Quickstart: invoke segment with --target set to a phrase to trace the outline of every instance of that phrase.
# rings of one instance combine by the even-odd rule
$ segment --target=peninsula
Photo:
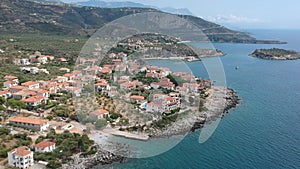
[[[263,59],[270,60],[295,60],[300,58],[300,53],[292,50],[288,50],[276,48],[271,48],[273,49],[259,49],[255,50],[252,54],[249,55],[251,56]]]

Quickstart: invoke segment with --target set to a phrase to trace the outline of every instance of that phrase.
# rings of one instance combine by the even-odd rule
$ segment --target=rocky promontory
[[[300,53],[297,52],[292,50],[288,50],[276,48],[271,48],[273,49],[259,49],[255,50],[252,54],[249,55],[258,58],[269,60],[293,60],[300,59]]]
[[[203,127],[205,123],[210,123],[210,122],[222,117],[227,114],[229,110],[235,107],[239,104],[239,99],[237,93],[233,90],[225,87],[217,86],[213,86],[210,92],[209,97],[204,100],[204,105],[202,111],[197,111],[190,113],[186,115],[179,115],[175,122],[166,127],[162,129],[152,130],[149,136],[156,138],[165,137],[169,137],[175,135],[186,134],[195,130]]]

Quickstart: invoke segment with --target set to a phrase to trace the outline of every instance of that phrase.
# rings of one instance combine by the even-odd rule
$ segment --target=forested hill
[[[135,13],[157,11],[156,9],[144,8],[107,8],[85,7],[62,3],[42,2],[23,0],[0,0],[0,31],[10,33],[33,33],[56,34],[72,34],[76,35],[89,36],[102,26],[105,24],[121,17]],[[212,41],[219,42],[228,42],[251,43],[278,43],[275,41],[258,41],[245,33],[231,30],[224,27],[202,19],[197,17],[185,15],[178,15],[195,23]]]

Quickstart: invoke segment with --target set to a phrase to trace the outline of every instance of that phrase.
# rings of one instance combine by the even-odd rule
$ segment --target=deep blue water
[[[226,75],[228,87],[232,88],[237,91],[242,103],[222,119],[218,127],[210,139],[202,145],[198,143],[199,131],[189,135],[175,147],[169,151],[160,155],[154,157],[142,159],[133,159],[123,164],[115,164],[110,167],[117,168],[134,168],[149,169],[160,168],[164,169],[175,168],[181,169],[190,168],[200,169],[215,168],[294,168],[300,168],[300,60],[294,61],[270,61],[253,58],[247,55],[252,52],[257,48],[266,48],[277,47],[296,50],[300,51],[300,31],[287,31],[283,30],[277,31],[257,30],[251,32],[257,37],[261,39],[275,39],[290,42],[286,45],[262,45],[240,44],[214,43],[215,48],[220,49],[228,54],[221,58]],[[208,78],[205,70],[200,62],[194,62],[188,64],[195,75]],[[160,66],[170,64],[165,60],[161,60],[154,63]],[[239,70],[234,70],[237,65]]]

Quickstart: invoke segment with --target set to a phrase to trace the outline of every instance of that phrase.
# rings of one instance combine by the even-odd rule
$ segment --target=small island
[[[263,59],[270,60],[293,60],[300,59],[300,53],[297,52],[292,50],[288,50],[276,48],[271,48],[273,49],[259,49],[255,50],[252,54],[249,55],[251,56]]]

